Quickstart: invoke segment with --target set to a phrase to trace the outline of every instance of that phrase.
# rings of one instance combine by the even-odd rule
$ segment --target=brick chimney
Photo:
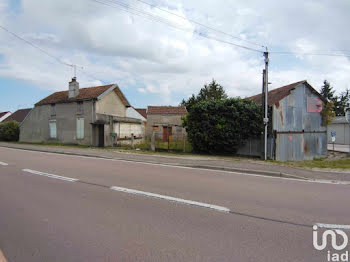
[[[69,82],[69,98],[73,98],[78,96],[79,94],[79,82],[76,81],[76,77],[73,77],[71,82]]]

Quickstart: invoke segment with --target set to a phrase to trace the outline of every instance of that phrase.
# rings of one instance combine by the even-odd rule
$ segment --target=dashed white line
[[[200,207],[207,208],[222,212],[226,212],[227,214],[231,210],[225,207],[200,202],[182,199],[169,196],[152,193],[148,192],[131,189],[120,187],[114,186],[110,188],[116,191],[123,192],[131,194],[139,195],[148,197],[166,200],[179,203],[196,206]]]
[[[74,182],[78,181],[78,179],[72,178],[61,176],[56,175],[42,172],[34,170],[28,169],[22,169],[22,171],[33,174],[37,175],[44,176],[56,179],[72,182]]]
[[[7,166],[9,164],[2,162],[0,162],[0,165],[3,166]]]
[[[350,225],[346,225],[330,224],[316,223],[315,225],[320,228],[335,229],[341,229],[350,230]]]

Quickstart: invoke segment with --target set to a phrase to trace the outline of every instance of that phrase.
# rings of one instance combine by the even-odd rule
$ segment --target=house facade
[[[175,140],[182,140],[183,136],[186,135],[185,129],[182,126],[182,117],[186,115],[187,111],[185,107],[158,106],[148,106],[147,114],[146,136],[149,140],[152,136],[153,132],[155,132],[155,137],[157,140],[161,140],[165,142]]]
[[[20,142],[54,142],[70,144],[77,144],[95,146],[112,146],[119,143],[127,143],[131,141],[131,136],[137,140],[142,140],[144,136],[142,128],[142,121],[138,119],[126,117],[126,112],[130,105],[124,95],[116,84],[86,88],[79,88],[79,84],[74,77],[69,84],[69,90],[55,93],[38,102],[30,113],[22,123],[20,127]]]
[[[272,117],[269,124],[272,130],[269,135],[269,154],[270,158],[280,161],[311,160],[318,157],[324,157],[327,153],[327,126],[322,125],[322,110],[325,102],[319,93],[306,81],[302,81],[272,90],[268,94],[268,104],[272,111]],[[248,98],[262,105],[262,95],[261,94]]]

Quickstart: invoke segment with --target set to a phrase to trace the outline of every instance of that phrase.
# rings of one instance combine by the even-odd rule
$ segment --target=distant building
[[[96,146],[110,146],[121,143],[130,143],[132,135],[136,142],[141,141],[144,137],[142,120],[126,116],[127,110],[130,106],[129,102],[116,84],[86,88],[79,88],[79,84],[74,77],[69,84],[69,90],[55,93],[38,102],[28,116],[23,122],[20,128],[20,141],[25,142],[55,142],[71,144],[78,144]]]
[[[349,127],[350,125],[346,120],[345,116],[341,116],[339,117],[335,117],[330,125],[328,125],[328,136],[327,134],[328,139],[328,143],[332,143],[331,131],[335,131],[336,133],[336,137],[335,144],[348,145],[349,145],[350,137],[350,132]]]
[[[270,158],[281,161],[298,160],[309,160],[327,155],[327,126],[323,126],[321,113],[325,102],[319,93],[310,85],[305,80],[272,90],[268,92],[268,104],[272,109],[272,117],[269,124],[272,131],[269,135],[269,154]],[[257,95],[249,98],[259,104],[262,104],[262,94]]]
[[[181,106],[180,107],[162,106],[148,106],[147,112],[147,116],[146,137],[150,139],[154,130],[156,133],[156,139],[161,140],[165,142],[169,140],[181,140],[184,134],[185,134],[185,130],[182,126],[182,120],[181,118],[187,114],[186,108]]]
[[[3,120],[3,122],[14,121],[15,121],[21,124],[23,121],[25,119],[32,109],[33,108],[29,108],[25,109],[20,109],[16,111],[8,117],[7,118]]]
[[[4,120],[11,115],[11,112],[9,111],[5,111],[7,112],[0,112],[0,123],[4,121],[2,120]]]

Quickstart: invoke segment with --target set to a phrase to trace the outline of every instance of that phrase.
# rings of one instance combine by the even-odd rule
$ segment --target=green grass
[[[324,169],[322,168],[337,169],[350,169],[350,158],[346,159],[332,160],[326,160],[322,158],[318,158],[318,159],[303,161],[290,161],[286,162],[272,161],[271,162],[281,165],[304,168],[317,168]]]
[[[40,143],[36,143],[22,142],[5,142],[7,143],[19,144],[28,145],[44,146],[61,147],[66,147],[83,148],[88,148],[90,147],[86,145],[72,144],[54,143],[43,143],[45,142]],[[2,141],[4,142],[6,141]]]

